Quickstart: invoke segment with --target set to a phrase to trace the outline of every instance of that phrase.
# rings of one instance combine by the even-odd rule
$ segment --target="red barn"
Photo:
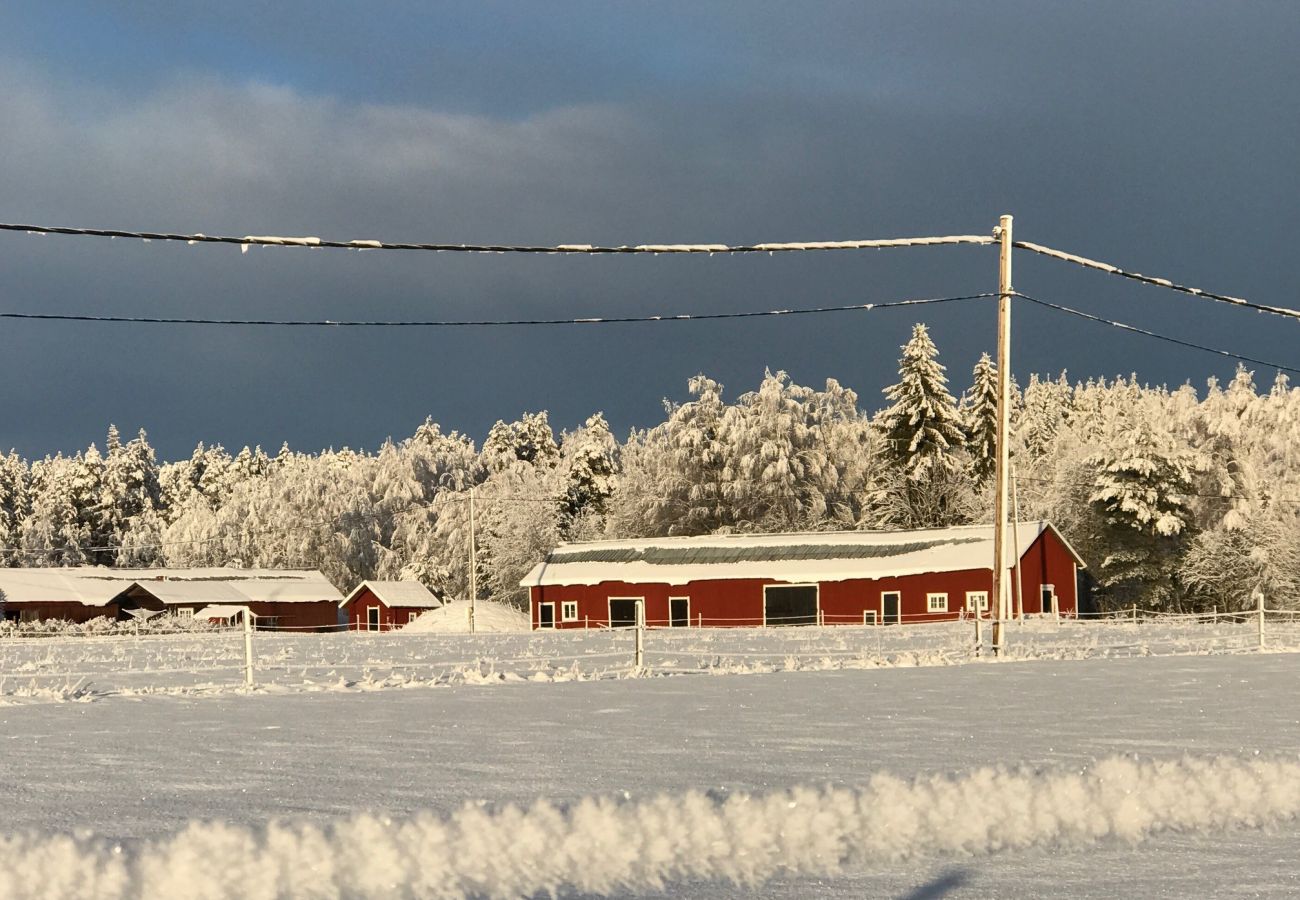
[[[183,618],[213,604],[247,606],[256,614],[259,627],[274,628],[314,629],[338,626],[340,594],[318,570],[239,569],[219,567],[187,569],[122,569],[98,567],[0,569],[0,590],[5,594],[5,617],[18,620],[63,619],[78,622],[101,616],[120,619],[132,610],[166,611]]]
[[[416,581],[365,581],[356,587],[341,603],[350,630],[367,631],[392,630],[405,625],[427,610],[442,607],[443,601],[424,585]]]
[[[529,588],[533,628],[620,627],[634,624],[636,600],[644,601],[647,625],[664,627],[868,624],[938,621],[979,613],[988,616],[992,580],[993,528],[987,525],[893,532],[841,532],[764,535],[728,535],[562,544],[531,570],[521,584]],[[1009,532],[1006,564],[1012,575],[1012,605],[1027,614],[1077,616],[1077,572],[1085,563],[1051,524],[1040,522],[1021,523]]]

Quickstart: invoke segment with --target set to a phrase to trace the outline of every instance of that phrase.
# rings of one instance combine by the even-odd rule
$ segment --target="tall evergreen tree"
[[[937,473],[955,473],[961,466],[960,452],[964,442],[964,434],[955,399],[948,390],[944,367],[937,362],[938,352],[925,325],[917,323],[914,327],[911,338],[902,349],[898,382],[883,391],[893,405],[880,416],[879,427],[885,439],[884,454],[909,480],[920,482]]]
[[[964,396],[962,407],[970,472],[977,486],[982,486],[994,476],[996,465],[996,439],[998,427],[998,375],[996,367],[988,353],[983,353],[973,370],[973,379],[971,387]]]

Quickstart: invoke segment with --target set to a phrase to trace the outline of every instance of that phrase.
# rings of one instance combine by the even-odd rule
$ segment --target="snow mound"
[[[403,820],[363,813],[326,826],[275,822],[256,830],[219,823],[195,823],[166,840],[126,846],[90,837],[26,833],[0,838],[0,896],[17,899],[96,896],[101,898],[386,897],[514,897],[568,891],[597,894],[652,889],[683,879],[724,880],[751,887],[777,874],[830,875],[844,869],[938,854],[981,854],[1051,845],[1079,846],[1106,840],[1136,841],[1162,831],[1266,826],[1300,815],[1300,762],[1211,756],[1149,762],[1117,755],[1082,770],[1033,771],[980,768],[959,776],[932,775],[905,780],[882,773],[860,788],[800,787],[764,795],[687,793],[635,801],[591,797],[566,807],[541,800],[529,808],[468,806],[447,817],[425,812]]]
[[[505,633],[526,632],[531,629],[531,620],[528,613],[509,605],[488,601],[479,601],[475,607],[475,623],[477,632],[492,633]],[[452,604],[423,613],[414,621],[403,627],[401,631],[411,633],[468,633],[468,604]]]

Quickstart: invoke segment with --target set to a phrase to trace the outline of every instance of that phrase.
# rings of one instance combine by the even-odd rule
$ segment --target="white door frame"
[[[685,600],[687,605],[686,622],[686,627],[690,627],[691,622],[690,611],[690,595],[682,595],[674,596],[670,595],[668,598],[668,627],[673,627],[672,604],[674,600]]]
[[[368,605],[366,608],[366,631],[382,631],[382,614],[381,607],[377,605]],[[373,628],[371,621],[371,614],[373,610],[374,617]]]
[[[821,618],[820,595],[820,583],[774,583],[763,585],[763,595],[762,618],[763,627],[767,628],[766,605],[766,596],[769,588],[813,587],[815,590],[816,606],[813,623],[815,625],[820,623]]]
[[[556,609],[556,605],[555,601],[538,601],[538,629],[546,628],[555,629],[557,626]],[[542,624],[541,608],[550,606],[551,610],[551,623],[549,627]]]
[[[902,590],[882,590],[880,593],[880,620],[881,625],[896,624],[902,625],[903,610],[902,612]],[[898,597],[897,610],[898,610],[897,617],[892,623],[886,618],[884,599],[887,594],[893,594]]]

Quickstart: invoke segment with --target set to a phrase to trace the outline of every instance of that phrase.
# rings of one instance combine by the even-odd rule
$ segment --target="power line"
[[[744,245],[710,244],[647,244],[616,246],[602,246],[583,244],[562,244],[550,246],[492,244],[488,245],[392,242],[374,240],[328,240],[315,237],[292,237],[267,235],[219,236],[199,233],[189,234],[0,223],[0,230],[26,233],[121,238],[144,241],[183,242],[189,244],[211,243],[237,245],[245,249],[250,246],[298,247],[361,250],[400,250],[442,252],[598,255],[621,254],[726,254],[875,249],[960,244],[984,245],[996,242],[992,236],[974,235],[833,241],[773,242]]]
[[[1034,304],[1101,324],[1106,325],[1158,340],[1240,361],[1252,363],[1300,375],[1300,369],[1278,363],[1247,356],[1219,348],[1202,345],[1088,313],[1062,305],[1042,300],[1017,291],[1012,295]]]
[[[1260,503],[1264,502],[1275,503],[1300,504],[1300,498],[1277,497],[1267,496],[1253,496],[1237,494],[1206,493],[1191,491],[1174,490],[1169,492],[1170,496],[1187,497],[1214,500],[1240,500]],[[1088,481],[1064,478],[1048,478],[1022,475],[1017,473],[1016,480],[1058,485],[1076,486],[1096,490],[1098,487],[1095,481]]]
[[[1164,288],[1215,301],[1293,319],[1300,319],[1300,311],[1288,308],[1260,304],[1238,297],[1210,292],[1176,283],[1168,279],[1143,275],[1139,273],[1126,271],[1116,266],[1028,242],[1014,241],[1013,246],[1055,259],[1150,285]]]
[[[0,319],[74,322],[224,326],[361,328],[434,327],[557,326],[673,322],[807,315],[893,308],[985,299],[998,296],[994,291],[956,296],[902,299],[872,303],[819,307],[735,312],[557,319],[459,320],[284,320],[262,319],[219,319],[172,317],[143,317],[106,315],[0,312]]]

